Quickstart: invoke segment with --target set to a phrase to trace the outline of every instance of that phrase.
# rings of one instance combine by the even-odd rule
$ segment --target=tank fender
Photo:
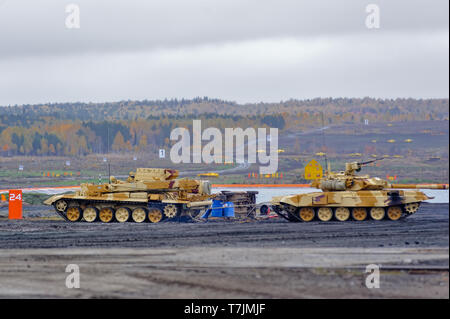
[[[189,208],[193,207],[210,206],[212,205],[212,200],[206,200],[208,201],[204,201],[192,202],[188,203],[185,205]]]
[[[324,193],[311,193],[309,194],[305,194],[291,195],[285,196],[280,199],[280,203],[290,205],[296,207],[307,206],[311,206],[313,203],[313,199],[315,196],[323,194]]]
[[[47,199],[43,202],[46,205],[51,205],[57,201],[58,200],[64,197],[64,195],[54,195]]]

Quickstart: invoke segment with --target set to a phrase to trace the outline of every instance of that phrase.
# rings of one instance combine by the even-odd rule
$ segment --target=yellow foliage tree
[[[126,146],[123,135],[122,135],[120,131],[116,134],[112,147],[113,151],[119,151],[125,148]]]
[[[139,143],[138,150],[140,151],[144,151],[146,149],[147,145],[147,137],[144,133],[144,135],[142,135],[139,141]]]

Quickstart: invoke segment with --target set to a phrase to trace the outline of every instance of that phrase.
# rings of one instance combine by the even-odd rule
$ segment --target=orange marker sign
[[[9,219],[22,219],[22,190],[10,190],[9,193]]]

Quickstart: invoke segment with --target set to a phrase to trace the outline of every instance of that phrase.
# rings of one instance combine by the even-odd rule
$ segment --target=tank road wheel
[[[176,205],[172,204],[169,204],[164,207],[164,215],[168,218],[174,218],[177,214],[178,211]]]
[[[410,203],[405,205],[405,210],[408,214],[412,214],[416,212],[419,208],[420,204],[416,202],[417,203]]]
[[[83,219],[87,222],[93,222],[97,220],[99,211],[98,210],[97,208],[90,206],[91,207],[86,207],[83,211]]]
[[[328,207],[322,207],[318,209],[317,214],[318,217],[320,221],[328,221],[332,219],[333,215],[332,209]]]
[[[163,213],[162,212],[159,208],[153,207],[152,209],[151,207],[148,213],[148,217],[149,221],[153,223],[157,223],[161,221],[163,217]]]
[[[80,207],[76,206],[75,206],[67,208],[67,210],[66,215],[68,220],[72,222],[76,222],[80,220],[82,216]]]
[[[142,207],[138,207],[133,210],[131,216],[132,216],[132,220],[137,223],[141,223],[145,221],[146,217],[146,209]]]
[[[357,207],[352,209],[352,216],[354,220],[358,221],[362,221],[366,219],[367,217],[367,211],[365,208],[359,207]]]
[[[126,207],[121,207],[117,209],[115,213],[115,219],[119,222],[123,223],[128,221],[131,213],[130,209]]]
[[[370,209],[370,217],[374,220],[382,220],[385,216],[385,209],[382,207],[374,207]]]
[[[391,206],[393,207],[389,207],[387,211],[387,215],[389,219],[395,221],[401,218],[403,211],[401,207],[399,206]]]
[[[304,207],[299,210],[299,215],[301,220],[305,222],[309,222],[313,220],[315,216],[315,213],[313,208],[309,207]]]
[[[334,217],[339,221],[347,221],[350,217],[351,214],[349,209],[345,207],[337,207],[334,212]]]
[[[66,208],[67,210],[68,205],[66,201],[62,199],[58,200],[55,204],[55,207],[57,211],[61,212],[65,212]]]
[[[108,223],[112,221],[114,216],[114,209],[110,207],[105,207],[101,209],[99,213],[99,219],[104,223]]]

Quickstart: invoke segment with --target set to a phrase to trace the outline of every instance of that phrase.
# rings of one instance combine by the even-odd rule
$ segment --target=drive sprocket
[[[168,218],[174,218],[177,214],[178,211],[176,205],[172,204],[169,204],[165,206],[163,212],[164,210],[164,215]]]

